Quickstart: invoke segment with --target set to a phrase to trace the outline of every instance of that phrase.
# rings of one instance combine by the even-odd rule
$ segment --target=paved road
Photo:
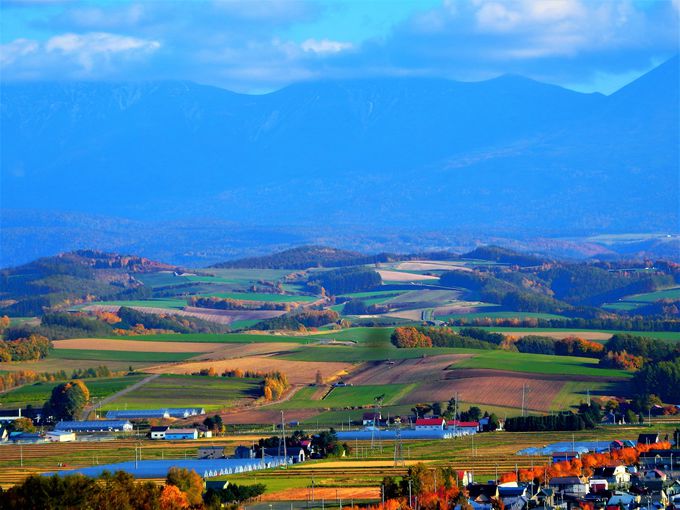
[[[99,401],[96,405],[97,408],[100,408],[105,405],[109,403],[115,399],[137,389],[155,379],[159,377],[162,374],[153,374],[136,383],[114,394]],[[83,409],[81,416],[81,420],[86,420],[90,413],[94,410],[94,406],[88,406]]]

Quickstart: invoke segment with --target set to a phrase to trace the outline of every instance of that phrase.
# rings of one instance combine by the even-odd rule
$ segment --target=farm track
[[[108,404],[114,400],[145,385],[160,376],[162,374],[153,374],[122,390],[99,401],[96,406],[88,406],[84,408],[81,414],[81,420],[86,420],[91,412],[96,408],[100,408]]]

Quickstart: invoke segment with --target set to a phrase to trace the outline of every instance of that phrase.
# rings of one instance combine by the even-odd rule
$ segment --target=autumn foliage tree
[[[89,400],[90,396],[89,390],[82,380],[77,379],[72,381],[62,383],[54,387],[49,400],[45,405],[44,411],[47,416],[53,416],[59,420],[71,420],[77,417],[82,411]]]
[[[432,339],[428,336],[420,332],[414,327],[407,326],[409,327],[396,327],[391,336],[391,340],[394,345],[399,348],[432,347]]]

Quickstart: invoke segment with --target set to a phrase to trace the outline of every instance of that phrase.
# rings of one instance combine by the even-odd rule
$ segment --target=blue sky
[[[678,52],[680,0],[326,0],[140,1],[122,0],[79,1],[71,0],[0,0],[0,70],[4,81],[51,80],[121,80],[184,79],[250,93],[266,92],[303,80],[366,78],[384,76],[423,76],[470,81],[486,79],[510,72],[579,90],[611,93]]]

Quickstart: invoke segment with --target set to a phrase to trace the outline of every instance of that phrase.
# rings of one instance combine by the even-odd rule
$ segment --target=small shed
[[[69,431],[62,431],[56,430],[54,431],[50,431],[46,433],[46,439],[51,442],[71,442],[76,440],[76,436],[75,432]]]
[[[220,459],[225,457],[224,452],[224,446],[203,446],[198,448],[197,457],[199,459]]]

